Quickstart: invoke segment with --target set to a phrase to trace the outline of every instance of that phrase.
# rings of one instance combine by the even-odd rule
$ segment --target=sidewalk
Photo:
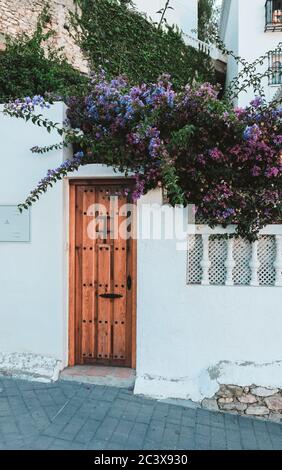
[[[227,449],[231,450],[240,449],[282,449],[282,425],[274,423],[199,409],[192,409],[135,396],[130,391],[125,389],[63,381],[47,384],[0,378],[0,450],[9,449],[104,449],[130,449],[140,450],[145,449],[160,450]]]

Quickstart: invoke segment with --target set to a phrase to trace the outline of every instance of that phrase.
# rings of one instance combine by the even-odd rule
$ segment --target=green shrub
[[[170,73],[175,88],[179,88],[184,85],[196,81],[202,82],[207,81],[214,82],[214,75],[210,58],[205,54],[185,44],[180,31],[164,24],[163,28],[159,28],[151,21],[132,7],[128,1],[108,0],[77,0],[82,10],[82,17],[73,16],[73,24],[81,28],[80,45],[90,61],[92,68],[96,69],[100,64],[110,77],[114,77],[120,74],[125,74],[131,83],[154,82],[163,72]]]
[[[0,53],[0,102],[6,102],[17,97],[41,95],[47,92],[58,95],[78,94],[83,89],[86,82],[86,78],[69,64],[60,51],[54,51],[49,48],[46,54],[43,47],[47,40],[53,33],[53,30],[43,34],[43,27],[46,19],[42,13],[38,23],[37,28],[32,37],[25,35],[19,36],[13,39],[7,37],[7,46],[5,51]]]

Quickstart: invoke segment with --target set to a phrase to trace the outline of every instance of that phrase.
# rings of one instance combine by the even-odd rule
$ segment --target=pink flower
[[[256,165],[252,168],[251,172],[252,176],[254,176],[255,177],[260,175],[261,173],[261,168],[258,166]]]
[[[224,157],[223,153],[216,147],[217,148],[215,148],[211,150],[210,150],[209,154],[212,159],[216,161],[222,160]]]
[[[273,177],[277,177],[279,175],[280,171],[277,167],[268,167],[265,174],[267,175],[265,176],[269,178]]]
[[[235,114],[238,118],[242,117],[245,114],[246,110],[244,108],[240,107],[236,107],[234,110]]]

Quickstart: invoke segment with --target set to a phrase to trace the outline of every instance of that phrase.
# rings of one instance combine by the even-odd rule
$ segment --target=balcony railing
[[[265,31],[282,31],[282,0],[266,0],[265,9],[265,18],[266,16],[265,25]]]
[[[264,227],[260,232],[259,239],[252,243],[246,240],[239,238],[214,238],[214,235],[229,235],[235,232],[236,227],[231,225],[226,228],[219,226],[211,228],[206,225],[196,225],[196,231],[194,226],[191,227],[191,232],[188,236],[187,284],[207,286],[211,285],[224,286],[282,287],[282,225],[277,224]]]
[[[282,85],[282,53],[280,52],[272,52],[270,53],[269,54],[269,72],[270,70],[269,79],[269,85]]]
[[[209,44],[202,41],[195,37],[191,36],[187,34],[184,34],[183,36],[186,44],[210,56],[213,60],[217,61],[218,60],[224,63],[228,62],[227,61],[227,58],[217,47],[212,44]]]

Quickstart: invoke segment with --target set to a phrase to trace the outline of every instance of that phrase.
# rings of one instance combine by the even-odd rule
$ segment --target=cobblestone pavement
[[[282,449],[282,425],[238,416],[184,407],[135,396],[130,390],[60,381],[52,384],[48,384],[0,378],[0,450],[9,449],[108,449],[163,450],[181,449],[185,450],[202,449],[263,449]]]

